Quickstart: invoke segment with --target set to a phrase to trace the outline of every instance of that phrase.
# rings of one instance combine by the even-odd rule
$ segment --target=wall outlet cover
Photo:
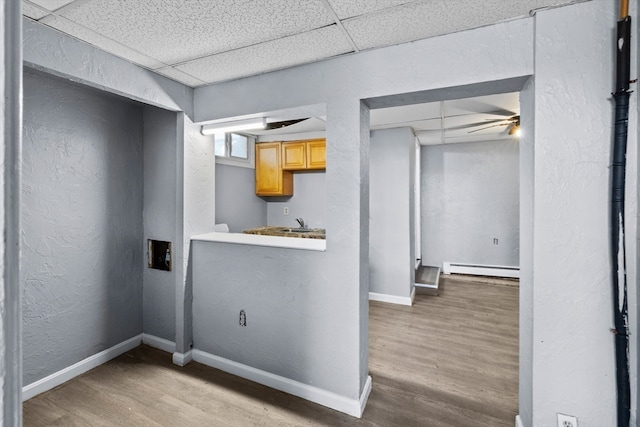
[[[578,422],[576,417],[558,413],[557,415],[558,427],[578,427]]]

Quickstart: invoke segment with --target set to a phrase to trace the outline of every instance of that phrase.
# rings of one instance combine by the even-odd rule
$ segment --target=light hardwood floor
[[[471,282],[452,278],[442,278],[440,296],[418,294],[412,308],[376,302],[370,303],[370,373],[373,379],[373,389],[361,420],[193,362],[183,368],[172,365],[170,354],[145,346],[139,347],[24,404],[24,426],[31,426],[261,426],[427,426],[431,427],[486,426],[513,426],[517,409],[518,369],[518,287],[509,284]]]

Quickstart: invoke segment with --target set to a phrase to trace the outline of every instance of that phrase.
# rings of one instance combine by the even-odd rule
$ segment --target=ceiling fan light
[[[522,136],[521,135],[521,130],[520,126],[516,124],[509,130],[508,135],[518,137]]]

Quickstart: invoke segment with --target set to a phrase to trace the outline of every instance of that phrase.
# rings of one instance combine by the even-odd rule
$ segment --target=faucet
[[[296,218],[296,220],[300,226],[300,228],[307,228],[307,227],[303,218]]]

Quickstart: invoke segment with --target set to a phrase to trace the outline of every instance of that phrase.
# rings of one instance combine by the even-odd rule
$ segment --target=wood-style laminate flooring
[[[369,365],[374,387],[361,420],[193,362],[183,368],[172,365],[170,354],[145,346],[139,347],[56,388],[31,399],[24,404],[24,426],[31,426],[302,426],[419,426],[440,427],[477,426],[513,426],[518,404],[518,286],[488,282],[482,283],[442,277],[438,296],[418,294],[412,308],[376,302],[370,302],[370,342]]]

